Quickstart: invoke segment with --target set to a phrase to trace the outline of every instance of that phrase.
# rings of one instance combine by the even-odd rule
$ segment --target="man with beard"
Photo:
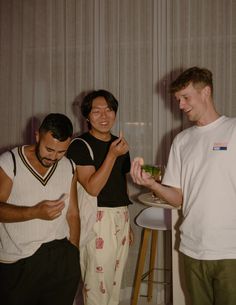
[[[79,214],[77,201],[76,180],[72,162],[64,156],[70,143],[73,131],[72,123],[65,115],[57,113],[51,113],[44,119],[36,135],[36,144],[32,145],[16,147],[10,152],[3,153],[0,157],[0,299],[4,301],[4,305],[49,305],[53,304],[62,305],[69,305],[73,303],[80,276],[79,257]]]

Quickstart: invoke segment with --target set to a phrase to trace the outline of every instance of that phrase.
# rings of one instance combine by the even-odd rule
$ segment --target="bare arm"
[[[183,201],[183,197],[181,189],[163,185],[157,182],[152,178],[150,174],[142,170],[141,165],[139,160],[135,160],[132,162],[131,169],[131,176],[134,182],[138,184],[146,187],[152,191],[158,196],[166,201],[170,204],[176,207],[180,206],[181,205]]]
[[[71,186],[70,195],[69,207],[67,213],[67,221],[69,225],[70,231],[70,239],[69,237],[70,242],[79,248],[80,230],[80,218],[78,205],[77,194],[77,178],[76,173],[73,178]]]
[[[22,206],[17,206],[10,203],[6,203],[10,195],[12,188],[12,181],[0,167],[0,222],[7,223],[16,222],[20,222],[38,218],[39,219],[52,220],[60,216],[63,209],[65,205],[62,200],[46,200],[39,203],[31,207],[24,206],[22,202]]]
[[[94,196],[97,196],[105,185],[111,173],[113,167],[117,158],[118,157],[128,152],[128,145],[125,139],[121,136],[113,142],[110,147],[107,155],[103,163],[100,168],[96,171],[94,166],[77,166],[77,173],[78,181],[81,183],[88,193]]]

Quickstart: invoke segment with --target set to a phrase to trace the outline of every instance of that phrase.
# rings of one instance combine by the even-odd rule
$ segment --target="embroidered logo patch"
[[[223,150],[227,150],[227,143],[225,142],[217,142],[213,144],[213,150],[216,151]]]

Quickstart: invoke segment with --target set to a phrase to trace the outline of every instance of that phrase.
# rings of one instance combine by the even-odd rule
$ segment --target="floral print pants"
[[[110,208],[102,208],[98,207],[97,218],[94,228],[96,235],[96,237],[80,250],[81,260],[81,267],[82,277],[84,284],[83,292],[85,305],[118,305],[123,272],[127,259],[129,247],[129,226],[130,224],[128,208],[126,207]]]

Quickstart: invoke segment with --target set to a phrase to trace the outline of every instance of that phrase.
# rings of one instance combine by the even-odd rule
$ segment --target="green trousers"
[[[185,278],[187,287],[190,297],[192,301],[192,305],[236,305],[236,259],[210,260],[197,260],[187,256],[183,255]]]

